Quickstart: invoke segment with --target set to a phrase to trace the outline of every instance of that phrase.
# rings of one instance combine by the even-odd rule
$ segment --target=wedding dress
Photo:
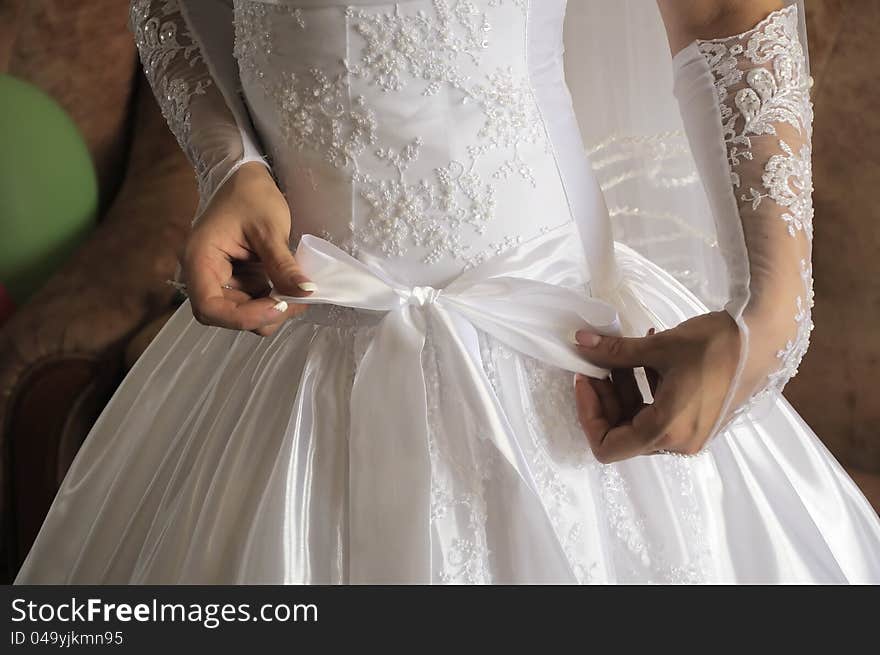
[[[576,66],[563,51],[565,0],[411,0],[399,2],[304,0],[132,0],[132,23],[146,72],[172,129],[197,170],[202,199],[196,221],[224,181],[245,161],[268,165],[292,207],[297,258],[318,287],[308,311],[269,337],[200,325],[185,301],[131,370],[93,428],[66,477],[16,583],[481,583],[880,582],[880,522],[858,488],[778,391],[797,368],[809,337],[811,218],[809,168],[810,108],[795,6],[779,10],[742,35],[692,43],[671,62],[686,140],[611,137],[584,154],[584,143],[629,78],[606,87],[573,83],[597,118],[578,121],[562,68]],[[671,191],[695,184],[716,224],[728,310],[742,329],[743,355],[715,436],[699,456],[653,455],[605,465],[594,459],[576,418],[572,374],[605,375],[584,360],[571,343],[571,331],[587,324],[602,332],[641,335],[707,312],[709,269],[662,267],[612,237],[612,218],[644,215],[621,185],[631,171],[610,179],[608,171],[648,150],[660,165],[641,177]],[[781,343],[756,318],[756,297],[788,308]],[[693,153],[694,172],[671,179],[675,152]],[[662,255],[673,250],[671,228],[642,250]],[[660,100],[639,112],[639,120],[655,120]]]

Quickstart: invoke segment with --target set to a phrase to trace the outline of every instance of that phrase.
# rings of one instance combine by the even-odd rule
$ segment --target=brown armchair
[[[191,169],[171,136],[137,64],[135,48],[127,26],[128,3],[121,0],[0,0],[0,70],[35,84],[53,96],[67,110],[83,133],[98,171],[102,211],[96,231],[47,284],[0,329],[0,440],[2,456],[0,471],[0,505],[3,521],[2,580],[13,577],[33,540],[67,468],[91,426],[125,372],[175,307],[174,290],[162,282],[174,274],[177,250],[183,242],[196,201],[196,190]]]

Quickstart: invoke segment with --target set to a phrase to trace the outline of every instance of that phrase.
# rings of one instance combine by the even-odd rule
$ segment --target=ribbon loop
[[[435,303],[438,299],[442,291],[430,286],[415,286],[410,291],[407,301],[411,304],[421,307]]]

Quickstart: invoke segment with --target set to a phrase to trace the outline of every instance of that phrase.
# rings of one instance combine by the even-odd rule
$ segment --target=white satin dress
[[[412,0],[398,3],[235,0],[235,55],[251,117],[293,211],[299,257],[319,286],[308,313],[268,337],[200,325],[185,301],[131,370],[94,426],[62,485],[16,583],[880,583],[880,521],[858,488],[781,395],[761,417],[743,416],[696,457],[655,455],[603,466],[593,458],[577,420],[572,387],[573,371],[595,374],[571,346],[571,332],[582,324],[641,335],[649,327],[666,328],[707,310],[681,283],[634,251],[613,241],[605,203],[583,147],[561,68],[564,0]]]

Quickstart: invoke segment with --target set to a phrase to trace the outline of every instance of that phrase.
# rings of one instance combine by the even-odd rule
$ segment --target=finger
[[[617,390],[613,382],[609,379],[600,379],[586,377],[587,383],[593,388],[599,400],[601,410],[611,426],[612,427],[620,423],[624,418],[623,406]]]
[[[627,423],[609,430],[599,447],[593,451],[597,459],[604,464],[625,460],[657,449],[653,446],[662,436],[662,430],[655,416],[656,412],[655,405],[646,405],[636,414],[631,423]]]
[[[226,296],[228,292],[238,292],[233,289],[224,289],[223,285],[231,278],[232,265],[227,254],[208,240],[197,239],[190,242],[187,247],[184,258],[184,269],[193,315],[202,324],[240,330],[252,330],[262,326],[279,322],[279,316],[285,315],[289,308],[287,303],[280,305],[278,300],[270,297],[254,299],[246,294],[234,298]]]
[[[225,289],[236,290],[243,292],[252,298],[260,298],[272,295],[272,289],[264,275],[260,278],[242,278],[234,275],[224,286]]]
[[[670,419],[667,414],[667,406],[668,400],[663,397],[662,387],[654,404],[646,405],[634,416],[632,421],[610,429],[594,453],[600,462],[607,463],[624,460],[642,454],[653,452],[658,448],[657,444],[665,437],[670,423]]]
[[[592,382],[592,378],[577,374],[575,378],[575,399],[578,418],[590,446],[591,450],[595,451],[611,428],[611,423],[596,387]]]
[[[630,420],[643,404],[643,398],[636,379],[634,369],[628,368],[621,369],[613,369],[611,373],[611,381],[614,390],[619,401],[622,417],[626,420]]]
[[[298,316],[307,311],[308,306],[299,304],[289,303],[281,299],[271,295],[261,295],[260,298],[265,298],[273,302],[272,308],[275,312],[269,315],[276,321],[262,325],[250,330],[262,336],[269,336],[275,332],[286,320]],[[224,287],[224,297],[239,305],[255,299],[252,295],[243,290]]]
[[[591,449],[594,453],[601,452],[605,440],[615,427],[621,424],[622,415],[619,400],[610,380],[590,378],[583,376],[578,376],[575,381],[576,399],[579,420],[584,431]]]
[[[225,297],[223,285],[232,275],[232,266],[226,253],[209,242],[201,239],[194,240],[187,244],[182,263],[184,276],[187,281],[187,290],[193,313],[197,320],[204,324],[230,328],[245,324],[238,312],[239,303]]]
[[[284,322],[280,322],[274,324],[261,327],[251,331],[261,337],[268,337],[272,336],[283,326]]]
[[[643,369],[650,393],[651,393],[652,399],[655,394],[660,382],[660,376],[658,371],[649,367],[643,367]],[[647,330],[646,336],[651,336],[656,333],[656,329],[652,327]]]
[[[236,279],[233,277],[233,282],[228,285],[224,286],[225,291],[224,296],[239,304],[253,298],[250,293],[232,287]],[[278,322],[258,327],[250,331],[258,336],[265,337],[271,336],[284,324],[284,320],[279,320]],[[259,297],[264,297],[269,294],[267,290],[265,293],[260,293]],[[270,290],[264,279],[264,287],[268,290]],[[287,318],[283,312],[278,315]],[[276,299],[276,303],[281,299]],[[289,303],[287,308],[290,309]]]
[[[283,295],[298,297],[308,296],[318,288],[302,271],[288,245],[288,236],[273,228],[268,228],[248,235],[249,241],[265,267],[266,274],[277,292]]]
[[[253,297],[260,297],[269,295],[272,289],[263,267],[241,267],[237,261],[233,265],[233,274],[224,286],[225,288],[238,289],[244,291]]]
[[[658,335],[639,337],[604,336],[582,328],[575,334],[580,354],[591,363],[608,369],[631,368],[650,365],[662,369],[662,359],[661,342]]]
[[[212,297],[205,300],[199,307],[193,306],[193,314],[201,324],[236,330],[252,331],[264,326],[275,324],[281,319],[286,319],[291,311],[291,306],[284,301],[271,297],[261,298],[239,303],[222,296]]]
[[[237,305],[253,300],[253,296],[243,290],[224,286],[223,289],[223,296]]]

